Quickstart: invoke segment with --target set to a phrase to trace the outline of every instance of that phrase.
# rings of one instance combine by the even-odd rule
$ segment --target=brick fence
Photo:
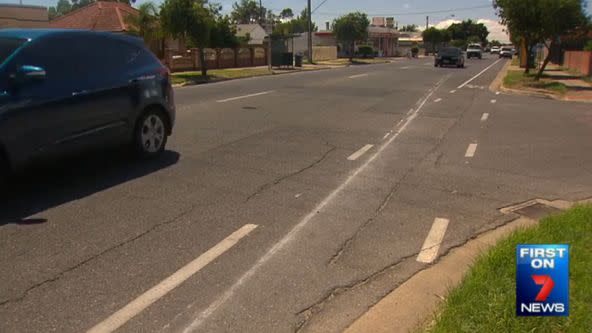
[[[592,51],[565,51],[564,57],[563,66],[578,71],[582,74],[587,76],[592,75]]]
[[[210,69],[232,68],[245,67],[262,66],[267,65],[267,49],[263,47],[253,47],[249,48],[240,48],[232,49],[228,48],[220,49],[205,49],[206,67]],[[168,50],[163,61],[168,68],[172,71],[182,71],[197,70],[201,69],[201,65],[198,49],[189,49],[185,54],[176,54]]]

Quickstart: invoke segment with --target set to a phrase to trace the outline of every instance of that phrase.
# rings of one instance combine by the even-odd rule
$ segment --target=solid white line
[[[210,316],[221,306],[232,297],[241,286],[254,276],[256,272],[278,252],[291,242],[292,242],[296,235],[334,199],[363,171],[397,138],[418,115],[419,112],[436,91],[451,75],[448,75],[443,78],[428,92],[414,112],[407,116],[403,124],[395,130],[392,136],[365,162],[361,166],[351,173],[347,179],[326,197],[304,217],[280,240],[275,244],[247,271],[221,296],[213,302],[203,311],[198,316],[191,324],[184,329],[184,333],[192,332],[201,326],[209,316]]]
[[[489,116],[489,113],[483,113],[482,117],[481,118],[481,122],[483,122],[487,120]]]
[[[357,160],[360,157],[373,147],[373,145],[372,144],[368,144],[363,147],[348,157],[347,159],[351,161]]]
[[[492,99],[491,102],[491,104],[495,104],[497,101],[494,99]]]
[[[441,99],[443,98],[438,98],[433,102],[437,103],[443,100]]]
[[[427,236],[419,253],[416,260],[423,263],[429,263],[433,262],[436,258],[441,244],[443,239],[449,223],[449,219],[439,218],[435,218],[431,229]]]
[[[466,151],[465,156],[466,157],[474,157],[477,148],[477,144],[476,143],[472,143],[471,145],[470,143]]]
[[[453,94],[457,91],[455,90],[451,90],[450,93]]]
[[[235,245],[257,227],[257,225],[247,224],[239,229],[210,249],[189,263],[161,282],[150,289],[94,327],[87,331],[87,333],[94,333],[113,332],[151,305],[199,271]]]
[[[388,138],[388,136],[392,133],[388,132],[390,133],[386,133],[383,137],[383,140],[387,138]]]
[[[257,93],[252,94],[235,97],[220,100],[216,101],[219,103],[223,103],[236,100],[252,97],[259,96],[267,94],[274,92],[275,91],[267,91],[263,92]]]
[[[347,77],[351,79],[363,77],[366,77],[370,74],[357,74],[359,75],[354,75]]]
[[[498,59],[498,60],[494,62],[494,63],[487,67],[476,75],[470,79],[459,86],[458,85],[457,89],[461,89],[462,88],[480,76],[492,67],[502,60],[503,59]]]

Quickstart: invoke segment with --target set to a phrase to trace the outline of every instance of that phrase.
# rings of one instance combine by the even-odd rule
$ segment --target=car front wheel
[[[145,157],[153,157],[163,152],[167,142],[166,119],[163,114],[163,113],[157,110],[150,110],[142,115],[139,120],[136,127],[134,136],[135,140],[135,147],[140,156]]]

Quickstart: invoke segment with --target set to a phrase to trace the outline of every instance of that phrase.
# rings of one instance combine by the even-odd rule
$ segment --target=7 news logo
[[[517,261],[516,280],[516,311],[518,316],[569,316],[569,245],[543,245],[519,244],[516,250]]]

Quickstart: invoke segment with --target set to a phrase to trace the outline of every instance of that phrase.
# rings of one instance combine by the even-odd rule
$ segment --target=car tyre
[[[139,156],[143,158],[150,158],[160,155],[164,150],[168,139],[167,128],[167,119],[162,111],[155,109],[150,109],[142,114],[138,120],[136,126],[134,133],[134,147]]]

